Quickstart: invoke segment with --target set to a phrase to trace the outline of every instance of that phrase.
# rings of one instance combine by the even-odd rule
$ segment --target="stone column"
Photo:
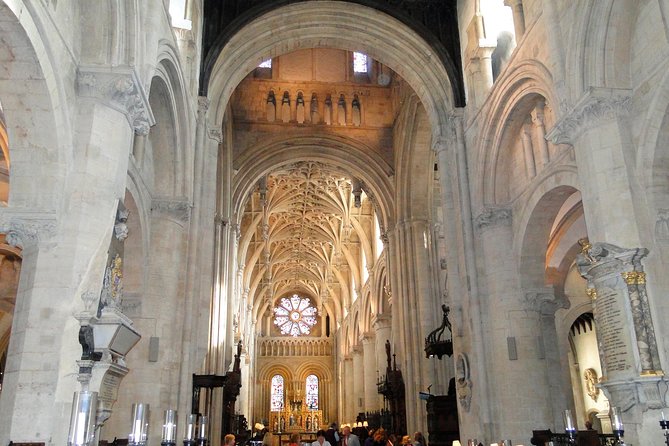
[[[593,300],[593,311],[602,366],[601,386],[609,399],[611,406],[617,406],[621,409],[625,427],[625,439],[631,443],[638,443],[643,437],[644,431],[655,427],[656,421],[643,416],[648,409],[658,409],[668,407],[664,397],[668,383],[662,370],[646,286],[646,275],[640,261],[649,253],[645,248],[626,249],[607,243],[589,243],[582,239],[582,251],[577,258],[578,270],[588,283],[588,293]]]
[[[447,125],[439,129],[439,133],[433,135],[433,150],[437,153],[440,172],[448,173],[439,176],[442,193],[445,233],[448,247],[453,247],[447,251],[448,283],[451,311],[449,315],[453,328],[453,338],[456,375],[462,385],[458,390],[460,438],[493,438],[491,408],[489,404],[480,404],[476,401],[488,401],[490,397],[489,373],[484,362],[489,349],[488,339],[484,337],[481,316],[485,311],[485,303],[480,300],[478,281],[476,253],[477,247],[474,241],[474,229],[469,188],[467,153],[464,134],[462,110],[457,110]]]
[[[529,179],[533,179],[536,175],[536,167],[531,135],[526,126],[523,126],[521,133],[521,139],[523,147],[524,154],[524,158],[526,169],[526,173]]]
[[[405,380],[405,394],[407,427],[426,432],[427,424],[424,403],[418,399],[419,391],[425,391],[430,382],[430,367],[423,352],[425,336],[440,324],[442,318],[434,310],[440,306],[435,301],[439,294],[434,288],[438,278],[434,276],[435,268],[432,261],[432,237],[431,225],[427,219],[416,219],[399,222],[395,227],[390,239],[391,253],[397,253],[391,257],[391,270],[395,278],[393,282],[393,312],[400,317],[393,318],[393,353],[397,353],[397,362]]]
[[[374,411],[380,409],[378,402],[378,395],[376,381],[376,370],[378,370],[377,357],[375,350],[375,333],[371,332],[363,334],[362,341],[363,350],[364,398],[364,412]]]
[[[392,343],[391,334],[391,318],[387,315],[377,315],[373,323],[375,331],[375,337],[376,363],[377,367],[376,372],[376,376],[377,382],[385,377],[387,365],[387,361],[385,349],[385,344],[389,339]],[[383,396],[377,393],[378,408],[383,407]]]
[[[522,38],[525,32],[525,20],[524,15],[523,4],[522,0],[504,0],[504,5],[511,7],[513,16],[514,27],[515,35],[515,40],[518,41]]]
[[[352,417],[350,421],[354,423],[357,414],[364,411],[364,400],[365,390],[364,371],[363,350],[363,346],[357,345],[352,348],[353,366],[353,410]]]
[[[486,309],[483,322],[485,337],[490,348],[490,355],[486,358],[484,366],[493,371],[490,375],[490,398],[484,403],[492,407],[494,422],[492,432],[493,438],[509,438],[514,443],[522,443],[530,432],[538,426],[552,425],[552,413],[546,391],[549,387],[546,378],[545,362],[538,348],[538,339],[541,329],[537,301],[528,301],[521,290],[517,263],[505,260],[513,250],[512,245],[513,238],[511,210],[503,208],[488,208],[476,218],[476,225],[481,235],[483,270],[485,274],[487,296],[481,298],[481,303]],[[529,412],[514,410],[514,407],[531,407]]]
[[[60,188],[53,192],[60,213],[40,212],[33,209],[7,208],[0,214],[0,230],[7,234],[7,242],[23,247],[23,259],[8,353],[2,398],[0,402],[0,444],[11,441],[44,442],[66,445],[73,391],[81,390],[77,378],[77,363],[81,350],[78,341],[79,324],[73,315],[84,310],[83,298],[99,299],[118,200],[124,196],[133,131],[142,131],[152,123],[148,101],[134,70],[129,67],[103,68],[99,71],[79,66],[78,77],[78,95],[73,123],[72,152],[63,166],[68,173]],[[41,184],[48,189],[52,184]]]
[[[634,171],[636,150],[633,146],[633,138],[629,126],[630,90],[599,88],[592,87],[577,103],[570,113],[561,118],[546,137],[555,144],[573,144],[577,162],[585,217],[588,224],[588,235],[591,240],[608,242],[623,246],[640,246],[640,229],[634,216],[646,210],[640,207],[645,200],[636,194],[638,180]]]
[[[546,132],[544,122],[544,114],[545,102],[542,100],[537,102],[530,114],[535,130],[535,133],[538,149],[543,168],[550,163],[550,155],[548,145],[546,139]]]
[[[354,391],[354,373],[353,358],[351,354],[344,357],[344,377],[343,381],[344,410],[342,414],[342,419],[338,421],[341,423],[349,422],[353,416],[355,409],[354,399],[356,398]]]

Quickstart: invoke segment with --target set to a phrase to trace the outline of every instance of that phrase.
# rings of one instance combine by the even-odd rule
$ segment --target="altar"
[[[272,411],[269,418],[271,431],[275,433],[291,433],[295,432],[302,433],[314,432],[320,429],[323,423],[323,415],[321,410],[310,410],[303,407],[298,408],[286,408],[282,411]]]

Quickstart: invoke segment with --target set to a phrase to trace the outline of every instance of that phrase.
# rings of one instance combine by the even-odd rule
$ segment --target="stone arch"
[[[150,130],[147,139],[147,144],[144,156],[145,160],[140,160],[148,174],[151,183],[150,188],[154,197],[176,197],[181,196],[180,191],[184,183],[180,160],[180,152],[178,144],[177,125],[177,114],[169,80],[157,75],[152,80],[149,95],[149,101],[156,123]]]
[[[425,111],[417,97],[413,95],[405,104],[397,120],[396,128],[404,128],[405,132],[397,132],[402,135],[402,140],[396,143],[397,188],[398,194],[396,208],[399,213],[398,219],[423,218],[428,218],[431,208],[435,154],[430,150],[420,150],[420,148],[430,147],[430,131],[428,119]]]
[[[57,208],[64,182],[66,169],[62,167],[72,156],[72,145],[68,143],[72,138],[68,114],[69,108],[64,106],[64,88],[55,68],[58,64],[52,61],[54,53],[48,46],[49,39],[43,38],[41,29],[38,24],[40,19],[35,9],[27,6],[21,1],[0,4],[0,46],[12,49],[0,57],[0,63],[6,68],[0,76],[0,100],[3,105],[12,169],[10,180],[9,203],[10,207],[27,207],[43,210],[53,210]],[[15,63],[21,65],[22,69],[11,69]]]
[[[162,39],[159,43],[158,56],[158,64],[156,68],[155,76],[160,78],[164,81],[170,96],[175,137],[175,154],[177,181],[175,189],[177,196],[190,197],[192,193],[192,183],[193,159],[192,150],[187,150],[191,142],[186,139],[186,135],[190,135],[192,126],[191,119],[192,113],[191,104],[187,97],[187,90],[176,51],[169,42]]]
[[[543,181],[534,189],[518,215],[516,236],[514,242],[514,252],[520,263],[518,271],[523,271],[521,277],[521,285],[523,290],[541,289],[546,285],[546,256],[549,238],[554,221],[566,199],[578,190],[577,185],[575,168],[570,168],[554,174]]]
[[[571,44],[566,46],[568,52],[566,56],[566,72],[572,73],[569,77],[571,86],[568,90],[577,94],[586,92],[591,86],[613,87],[626,88],[630,83],[630,72],[619,67],[628,66],[630,61],[631,42],[634,22],[631,18],[636,16],[636,2],[620,2],[612,0],[582,3],[583,10],[575,14],[579,23],[574,27],[575,31],[572,35]]]
[[[491,110],[482,126],[476,152],[478,156],[478,171],[484,174],[479,176],[475,187],[477,191],[473,194],[473,198],[482,200],[482,206],[499,204],[497,187],[498,181],[498,165],[501,154],[504,148],[504,137],[507,130],[506,124],[523,108],[520,104],[543,98],[547,104],[557,104],[551,87],[552,79],[549,70],[543,65],[535,61],[528,61],[518,65],[507,75],[502,79],[502,83],[495,90],[489,101]]]
[[[394,215],[393,193],[394,187],[390,179],[393,173],[391,166],[370,148],[355,140],[335,135],[318,134],[309,136],[271,138],[258,144],[240,156],[234,166],[238,173],[234,178],[232,202],[238,207],[232,213],[240,217],[247,198],[257,183],[258,179],[279,167],[299,161],[309,160],[321,162],[338,167],[356,177],[363,179],[377,201],[378,210],[387,228]]]
[[[406,25],[382,12],[365,6],[339,1],[321,1],[296,3],[276,8],[251,21],[228,40],[213,64],[208,82],[208,96],[214,105],[209,121],[211,128],[220,128],[230,98],[235,88],[261,61],[301,48],[321,48],[326,47],[361,51],[391,68],[410,84],[419,97],[429,115],[433,136],[441,136],[442,128],[446,128],[453,106],[451,82],[443,82],[450,77],[443,65],[428,44]],[[392,46],[381,43],[388,41],[397,42]],[[269,34],[266,29],[273,29]]]
[[[124,299],[140,299],[144,292],[148,273],[146,260],[148,256],[149,250],[148,218],[146,202],[139,194],[137,186],[132,178],[128,178],[124,204],[129,213],[127,222],[128,228],[128,237],[124,243]]]

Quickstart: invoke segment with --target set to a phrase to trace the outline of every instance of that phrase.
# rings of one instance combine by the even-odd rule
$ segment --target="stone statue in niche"
[[[354,98],[352,102],[352,119],[353,125],[358,126],[362,125],[361,124],[361,110],[360,103],[359,99],[357,95],[354,95]]]
[[[311,121],[314,125],[320,123],[320,116],[318,108],[318,101],[316,93],[313,93],[311,99],[310,107]]]
[[[283,95],[282,103],[281,108],[281,116],[282,122],[286,123],[290,122],[290,96],[288,91],[285,91]]]
[[[305,121],[305,105],[303,95],[301,92],[299,92],[296,101],[296,119],[298,124],[303,124]]]
[[[338,101],[337,106],[337,116],[338,124],[344,126],[346,125],[346,103],[344,95],[345,94],[341,94]]]
[[[332,100],[330,95],[327,95],[326,100],[325,98],[324,116],[324,120],[325,124],[330,125],[332,124]]]
[[[597,372],[593,368],[589,368],[584,371],[585,386],[587,394],[596,402],[598,398],[600,390],[597,386],[598,381]]]
[[[270,90],[266,103],[266,118],[268,122],[274,122],[276,119],[276,99],[274,93],[274,91]]]

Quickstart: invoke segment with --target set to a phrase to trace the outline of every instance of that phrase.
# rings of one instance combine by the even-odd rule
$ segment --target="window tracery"
[[[279,375],[272,376],[271,384],[271,388],[270,411],[279,411],[283,410],[284,402],[284,380],[283,376]]]
[[[289,298],[282,298],[278,306],[273,309],[275,314],[274,323],[280,330],[281,334],[288,335],[295,337],[310,334],[311,329],[316,323],[316,318],[317,310],[311,305],[311,301],[307,298],[303,298],[295,294]]]
[[[318,410],[318,398],[319,384],[318,377],[314,374],[307,376],[306,381],[306,402],[308,410]]]

